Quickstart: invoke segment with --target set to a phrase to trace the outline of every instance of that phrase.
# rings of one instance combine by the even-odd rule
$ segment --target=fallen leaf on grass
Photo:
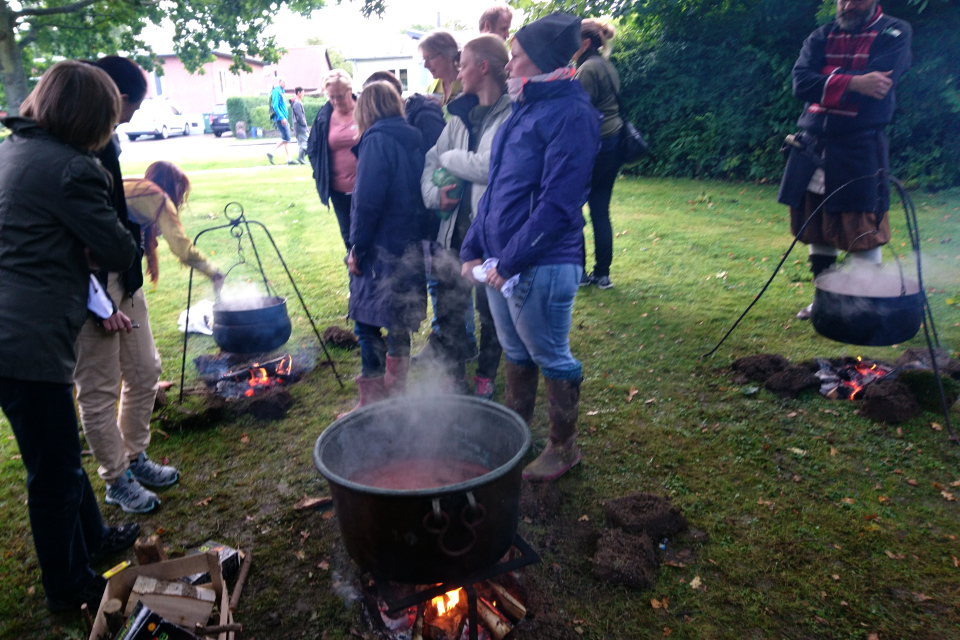
[[[787,450],[797,455],[802,456],[806,455],[806,451],[798,448],[792,447],[791,447]]]
[[[881,503],[885,503],[889,502],[890,498],[886,496],[879,496],[878,498],[878,502]]]
[[[789,418],[793,418],[797,416],[799,414],[796,412],[789,412],[786,417]]]
[[[834,574],[830,576],[833,580],[838,581],[840,580],[840,576],[838,574]]]
[[[580,522],[585,522],[589,521],[589,516],[587,515],[583,515],[578,518],[579,523]]]
[[[318,568],[324,571],[328,570],[330,565],[328,564],[330,563],[325,560],[324,560],[317,564],[317,568]]]
[[[909,485],[914,487],[918,486],[918,481],[915,479],[907,479],[906,482]]]
[[[854,498],[846,497],[841,499],[841,502],[845,504],[853,505],[855,502]]]
[[[702,582],[699,576],[696,576],[690,581],[689,586],[693,589],[698,589],[702,586]]]
[[[648,405],[656,402],[656,400],[655,398],[651,398],[651,399],[646,400],[644,404]]]
[[[295,556],[298,560],[302,561],[305,560],[305,551],[301,549],[296,552],[295,551]]]
[[[905,559],[905,555],[903,554],[895,554],[889,550],[885,550],[884,553],[890,558],[896,560],[900,560]]]
[[[27,591],[27,594],[32,596],[35,592],[35,586],[29,586],[26,591]]]
[[[585,415],[590,416],[594,416],[599,414],[599,411],[597,410],[592,410],[594,411],[590,411]]]
[[[875,514],[869,514],[863,517],[863,519],[867,521],[876,519],[878,518],[878,514],[874,513]]]
[[[949,484],[950,487],[960,487],[960,480],[957,480],[957,481],[950,483]]]
[[[207,506],[212,500],[212,496],[208,497],[203,499],[194,504],[196,505],[194,506]]]
[[[632,386],[627,394],[626,399],[626,403],[630,403],[637,394],[638,393],[638,389],[637,388]]]
[[[666,610],[669,606],[669,598],[663,598],[662,600],[652,599],[650,600],[651,606],[655,609],[662,609]]]
[[[923,602],[934,599],[922,593],[915,593],[911,592],[910,595],[913,600],[918,603]]]
[[[251,441],[247,434],[243,434],[240,439],[241,444],[242,443],[247,444]]]
[[[947,491],[943,490],[945,491],[941,491],[941,494],[946,500],[951,501],[956,501],[956,500],[955,496],[951,493]]]
[[[871,633],[867,635],[867,640],[879,640],[879,635],[875,633]]]
[[[939,423],[933,422],[935,423],[931,423],[931,428],[936,431],[942,431],[942,427]]]
[[[952,556],[952,560],[955,567],[960,567],[960,558],[959,560],[956,556]]]
[[[323,506],[332,503],[332,498],[328,497],[311,498],[304,494],[303,498],[293,505],[294,510],[300,511],[320,506]]]
[[[831,456],[835,456],[838,454],[838,450],[834,447],[830,447],[830,454]]]
[[[814,619],[817,623],[822,624],[828,624],[827,620],[819,616],[814,616]]]
[[[758,506],[759,505],[772,507],[775,503],[772,501],[768,501],[761,498],[760,497],[757,501]]]
[[[904,473],[901,469],[897,468],[893,470],[893,473],[899,475],[903,475]]]
[[[322,519],[327,520],[328,520],[334,517],[335,513],[333,510],[329,510],[324,512],[321,516]]]

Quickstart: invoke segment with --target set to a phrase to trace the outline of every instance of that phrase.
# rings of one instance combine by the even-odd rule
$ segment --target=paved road
[[[186,159],[197,161],[232,155],[238,158],[263,157],[266,163],[265,154],[274,147],[279,140],[270,138],[266,139],[238,140],[228,135],[218,138],[212,134],[175,136],[163,140],[158,140],[151,138],[141,138],[133,142],[121,135],[122,158],[123,162],[151,162],[157,160],[165,160],[176,163]],[[296,150],[296,143],[292,144],[292,152]]]

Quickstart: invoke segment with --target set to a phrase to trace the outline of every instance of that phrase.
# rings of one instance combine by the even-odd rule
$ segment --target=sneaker
[[[477,376],[475,379],[475,390],[474,395],[485,399],[491,399],[494,394],[494,381],[491,379]]]
[[[596,286],[600,289],[609,289],[614,286],[609,277],[610,276],[602,276],[595,279]]]
[[[581,279],[579,283],[579,287],[584,287],[592,285],[596,283],[596,281],[593,276],[584,271],[582,275]]]
[[[271,165],[275,164],[274,163],[274,159],[272,154],[271,153],[267,153],[266,155]]]
[[[812,312],[813,302],[806,307],[802,309],[796,314],[796,318],[803,320],[809,320],[811,316]]]
[[[129,468],[125,475],[112,484],[107,485],[105,503],[120,506],[123,511],[129,513],[147,513],[159,506],[160,501],[156,494],[144,488],[134,477]]]
[[[130,470],[135,478],[142,484],[150,487],[159,488],[170,486],[178,481],[178,472],[176,468],[159,464],[147,458],[144,452],[141,452],[137,458],[130,463]]]
[[[296,161],[292,160],[288,160],[287,163],[287,165],[296,165],[297,163]]]
[[[108,531],[103,538],[100,549],[90,556],[90,564],[95,564],[104,558],[108,556],[124,550],[133,545],[140,533],[140,525],[132,522],[119,526],[109,527]]]
[[[107,583],[101,575],[95,575],[91,581],[84,587],[76,591],[58,596],[46,596],[45,603],[48,610],[52,612],[62,612],[74,610],[78,610],[85,602],[91,612],[98,611]]]

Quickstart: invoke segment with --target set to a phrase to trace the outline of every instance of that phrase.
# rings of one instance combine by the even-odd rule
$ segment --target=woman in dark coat
[[[421,150],[421,133],[405,122],[402,98],[388,82],[375,82],[365,87],[357,102],[355,117],[361,132],[360,141],[354,149],[358,157],[358,167],[352,203],[348,268],[351,275],[348,316],[355,321],[361,353],[361,373],[356,380],[360,398],[358,408],[404,390],[406,370],[396,365],[409,357],[411,332],[416,331],[425,316],[426,301],[422,249],[426,216],[420,190],[420,181],[424,160]],[[387,329],[386,350],[380,333],[383,328]]]
[[[90,569],[91,559],[130,546],[140,530],[136,524],[105,528],[90,482],[83,468],[73,395],[74,345],[86,317],[91,270],[96,264],[116,273],[128,269],[137,255],[137,243],[118,218],[110,198],[109,177],[92,152],[107,144],[121,113],[121,95],[106,72],[87,64],[68,60],[51,66],[21,106],[21,116],[2,121],[13,132],[0,146],[0,299],[0,362],[8,364],[0,375],[0,406],[11,424],[27,474],[28,511],[48,609],[55,611],[76,610],[82,603],[98,607],[106,581]]]

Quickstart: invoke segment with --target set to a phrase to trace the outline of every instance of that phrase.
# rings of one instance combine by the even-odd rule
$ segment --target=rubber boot
[[[554,481],[580,462],[582,457],[576,440],[581,378],[572,380],[558,380],[545,378],[548,397],[548,409],[550,428],[547,445],[538,457],[524,469],[522,476],[525,480],[540,481]]]
[[[395,357],[388,355],[386,357],[386,370],[384,378],[387,396],[392,397],[403,395],[406,390],[406,385],[410,364],[410,357]]]
[[[504,405],[519,414],[529,426],[531,422],[535,406],[539,375],[539,368],[535,366],[523,366],[515,364],[507,360],[505,366],[505,392]]]
[[[355,407],[349,411],[339,414],[337,418],[341,418],[354,411],[360,408],[374,403],[387,398],[387,391],[383,376],[377,377],[370,377],[358,376],[355,380],[359,396],[359,400]]]

